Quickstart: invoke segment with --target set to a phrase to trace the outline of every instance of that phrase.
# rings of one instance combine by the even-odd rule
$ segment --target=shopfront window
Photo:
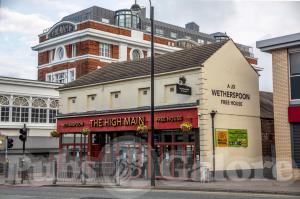
[[[290,53],[290,78],[291,96],[291,100],[300,100],[300,63],[300,52]]]
[[[292,126],[292,151],[294,164],[294,168],[300,168],[300,152],[299,148],[300,144],[300,123],[294,123]]]

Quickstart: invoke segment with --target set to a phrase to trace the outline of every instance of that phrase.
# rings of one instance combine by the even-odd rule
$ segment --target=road
[[[20,187],[4,186],[0,186],[0,199],[67,199],[132,199],[138,198],[147,199],[155,199],[153,198],[162,199],[228,199],[283,199],[299,199],[299,196],[274,195],[260,194],[234,193],[210,192],[181,191],[150,190],[121,189],[114,188],[112,189],[92,188],[80,188],[58,187]]]

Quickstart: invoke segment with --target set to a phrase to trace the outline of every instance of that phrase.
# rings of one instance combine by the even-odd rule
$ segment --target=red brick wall
[[[127,48],[127,61],[130,61],[130,54],[131,48]]]
[[[117,45],[112,45],[112,52],[111,50],[112,54],[112,58],[115,59],[119,59],[119,46]]]
[[[131,37],[131,31],[126,29],[116,27],[109,25],[107,25],[99,23],[88,21],[89,22],[84,22],[78,25],[77,27],[77,31],[79,31],[85,29],[90,28],[107,32],[115,34],[122,35],[126,36]]]
[[[76,52],[77,56],[79,56],[89,54],[95,55],[99,55],[99,42],[90,40],[85,40],[87,41],[84,41],[76,43],[77,53]]]
[[[55,65],[49,68],[46,68],[38,69],[38,80],[43,81],[45,81],[45,77],[47,73],[49,73],[67,69],[76,68],[76,77],[77,79],[82,76],[92,71],[96,70],[98,66],[102,66],[100,67],[107,65],[108,63],[93,59],[83,59],[85,60],[81,60],[73,62],[66,63]]]
[[[39,39],[39,43],[41,43],[47,40],[46,37],[46,35],[42,35],[44,36],[40,36]]]
[[[154,36],[154,42],[159,44],[168,45],[169,42],[174,43],[174,41],[172,40],[167,39],[163,38],[157,37]],[[147,41],[150,41],[151,39],[151,35],[147,34],[143,34],[143,39]]]
[[[38,65],[41,65],[49,63],[49,51],[44,51],[46,52],[42,52],[38,53]]]
[[[147,54],[148,52],[147,51],[143,51],[144,57],[145,58],[147,58]]]
[[[70,43],[69,45],[65,45],[66,53],[68,58],[70,58],[72,54],[72,46]]]
[[[246,57],[247,61],[251,64],[253,64],[257,65],[257,59],[253,58]]]

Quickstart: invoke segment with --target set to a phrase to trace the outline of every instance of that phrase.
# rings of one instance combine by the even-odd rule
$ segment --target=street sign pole
[[[7,163],[8,160],[8,137],[6,137],[6,141],[5,152],[5,159]]]

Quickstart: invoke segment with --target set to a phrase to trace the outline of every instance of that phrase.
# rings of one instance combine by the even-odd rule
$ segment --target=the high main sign
[[[67,34],[71,32],[75,31],[75,25],[69,22],[63,22],[63,23],[56,25],[53,29],[52,28],[48,34],[48,38],[52,38]]]

